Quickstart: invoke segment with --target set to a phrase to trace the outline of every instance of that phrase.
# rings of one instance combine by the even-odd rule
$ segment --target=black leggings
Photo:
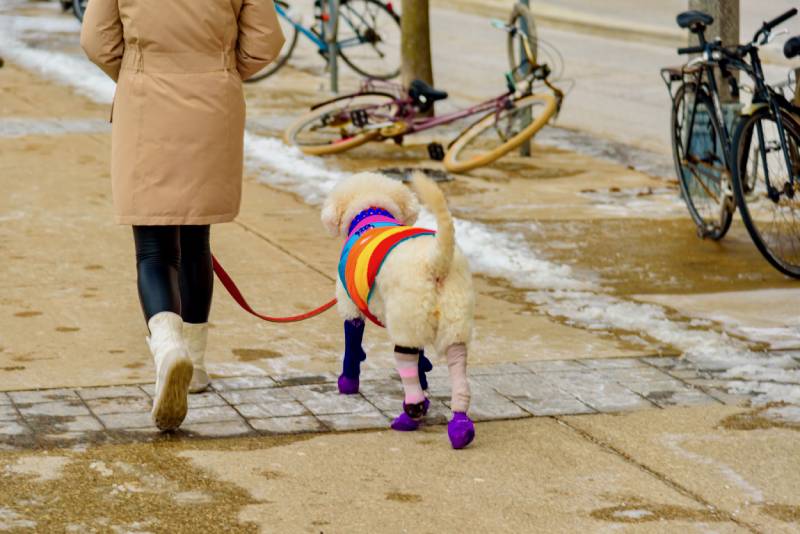
[[[159,312],[168,311],[179,314],[187,323],[204,323],[208,321],[213,289],[213,270],[209,240],[210,226],[133,226],[136,254],[139,296],[146,321]]]

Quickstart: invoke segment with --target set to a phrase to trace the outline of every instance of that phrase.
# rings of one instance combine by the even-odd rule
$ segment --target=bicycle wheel
[[[466,129],[451,144],[444,158],[444,164],[447,170],[453,172],[465,172],[491,163],[519,146],[538,132],[556,112],[557,102],[554,96],[547,94],[534,94],[510,101],[512,105],[488,113]]]
[[[344,96],[317,108],[295,121],[284,133],[284,140],[288,144],[297,146],[303,153],[311,155],[325,155],[343,152],[361,145],[379,136],[381,127],[392,122],[397,109],[395,98],[390,95],[381,93],[371,93]]]
[[[298,31],[292,22],[289,17],[289,7],[287,3],[281,0],[277,0],[275,3],[286,16],[281,15],[279,10],[278,18],[281,29],[285,38],[285,43],[279,55],[274,61],[245,81],[247,83],[252,83],[257,82],[266,78],[273,74],[286,64],[294,49],[297,43],[298,37]]]
[[[396,77],[400,71],[401,37],[400,18],[390,5],[377,0],[349,0],[341,3],[339,12],[338,35],[339,55],[356,72],[367,77],[377,79],[388,79]]]
[[[792,174],[787,171],[786,158],[780,142],[775,116],[768,107],[762,107],[739,123],[734,138],[733,190],[743,221],[752,239],[760,252],[778,271],[795,278],[800,278],[800,184],[797,180],[800,172],[800,124],[788,113],[781,116]]]
[[[674,161],[682,195],[700,236],[718,240],[726,234],[730,226],[734,209],[729,174],[721,129],[714,111],[713,103],[703,89],[698,91],[695,83],[686,83],[680,87],[676,93],[671,115],[672,144]],[[691,112],[696,103],[696,111],[692,128],[688,154],[684,154],[685,141],[689,133],[688,121],[692,119]]]
[[[528,7],[520,4],[515,4],[508,24],[513,30],[508,33],[507,44],[509,63],[515,81],[520,81],[528,76],[531,72],[531,67],[538,64],[538,41],[534,19]]]
[[[78,19],[78,20],[82,21],[84,17],[85,11],[88,4],[88,0],[73,0],[72,4],[73,12]]]

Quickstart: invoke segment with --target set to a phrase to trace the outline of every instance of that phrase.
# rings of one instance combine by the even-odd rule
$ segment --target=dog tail
[[[422,204],[428,208],[434,215],[438,225],[436,249],[431,262],[431,266],[434,276],[438,278],[444,277],[449,271],[454,254],[455,244],[455,231],[452,217],[448,208],[446,200],[440,188],[429,178],[420,172],[416,172],[412,177],[411,184]]]

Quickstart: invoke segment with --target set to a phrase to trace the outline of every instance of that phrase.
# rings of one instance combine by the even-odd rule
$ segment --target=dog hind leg
[[[420,382],[421,387],[425,392],[428,388],[428,383],[426,373],[432,371],[433,365],[431,361],[424,355],[424,350],[420,350],[419,353],[418,371]]]
[[[423,417],[427,412],[430,403],[424,394],[420,381],[419,366],[420,350],[397,346],[395,346],[395,356],[398,372],[401,378],[404,391],[403,413],[398,416],[391,425],[393,429],[400,431],[412,431],[418,428]]]
[[[454,449],[462,449],[471,443],[475,435],[474,425],[467,415],[470,403],[471,394],[466,372],[467,349],[464,343],[456,343],[446,348],[446,354],[451,384],[451,408],[453,412],[453,418],[448,425],[448,435]]]
[[[342,373],[339,377],[338,382],[338,389],[341,394],[357,394],[359,390],[360,363],[366,359],[366,355],[362,347],[362,340],[365,327],[365,323],[363,319],[357,318],[344,321],[345,346],[345,350],[342,367]]]

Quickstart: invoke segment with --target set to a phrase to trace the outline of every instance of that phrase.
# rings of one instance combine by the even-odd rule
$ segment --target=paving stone
[[[8,439],[13,437],[31,433],[31,429],[19,420],[14,421],[0,421],[0,440]]]
[[[219,394],[213,391],[207,391],[202,393],[192,394],[188,395],[188,405],[190,409],[203,407],[216,406],[222,406],[228,404]]]
[[[51,435],[55,433],[74,433],[97,432],[102,431],[103,427],[100,422],[94,416],[86,415],[87,416],[63,417],[32,417],[26,418],[26,421],[34,431],[38,433]]]
[[[540,376],[530,373],[522,373],[515,375],[493,375],[479,376],[474,378],[474,384],[479,384],[490,387],[498,393],[505,396],[514,396],[542,398],[544,396],[558,394],[558,389]]]
[[[98,415],[105,414],[140,412],[144,412],[151,409],[152,400],[143,393],[141,397],[100,398],[92,400],[87,400],[86,403],[92,412]]]
[[[399,383],[400,381],[399,376],[395,368],[382,368],[378,369],[362,369],[359,377],[361,382],[378,381],[391,379]],[[434,366],[435,371],[437,366]]]
[[[238,390],[255,389],[273,387],[276,385],[274,380],[268,376],[244,376],[242,377],[234,377],[218,379],[212,379],[212,385],[213,389],[220,392]]]
[[[682,359],[678,357],[669,357],[665,356],[663,357],[651,357],[641,358],[642,361],[660,368],[672,368],[681,364]]]
[[[278,386],[292,386],[316,384],[332,383],[337,381],[338,376],[332,373],[321,373],[317,374],[299,373],[292,373],[273,376],[271,377]]]
[[[232,406],[217,406],[203,407],[189,410],[183,424],[189,425],[204,423],[232,421],[241,421],[242,419],[238,412],[231,407]]]
[[[718,388],[713,387],[709,388],[705,388],[705,392],[710,396],[727,405],[734,406],[750,406],[752,399],[752,397],[748,395],[735,393],[729,393],[726,388]]]
[[[600,412],[610,412],[634,410],[638,409],[653,408],[652,404],[638,395],[609,379],[599,372],[592,377],[579,373],[551,373],[551,377],[554,383],[563,391]]]
[[[687,389],[675,391],[668,395],[655,395],[651,394],[646,396],[647,398],[661,407],[680,406],[695,406],[713,404],[718,404],[721,402],[699,390]]]
[[[185,424],[181,426],[181,431],[192,436],[207,438],[222,438],[244,436],[255,434],[250,426],[240,419],[239,421],[232,421],[205,423]]]
[[[430,425],[446,424],[450,420],[452,413],[448,406],[443,403],[442,401],[432,400],[428,412],[425,418],[425,424]],[[393,419],[399,412],[390,418]]]
[[[148,396],[153,397],[155,393],[155,385],[152,383],[148,384],[143,384],[139,385],[139,388],[147,394]]]
[[[360,390],[362,396],[381,411],[390,411],[401,408],[404,396],[402,386],[399,382],[389,381],[381,381],[379,382],[368,382],[361,385]]]
[[[149,412],[141,412],[139,413],[126,413],[98,415],[98,417],[105,427],[112,430],[122,430],[148,428],[155,428],[151,416]]]
[[[55,401],[74,400],[79,400],[78,396],[74,390],[66,389],[54,389],[50,390],[42,390],[24,391],[10,392],[8,393],[15,404],[23,404],[46,403]]]
[[[377,411],[362,395],[341,395],[335,385],[318,385],[316,386],[300,386],[288,388],[293,397],[298,400],[315,415],[354,414]]]
[[[11,404],[11,400],[9,396],[5,393],[4,392],[0,392],[0,405],[4,405]]]
[[[296,417],[280,417],[260,419],[250,419],[249,422],[252,427],[259,431],[266,433],[277,433],[281,434],[286,433],[319,432],[326,429],[314,416],[298,416]]]
[[[292,393],[292,388],[266,388],[262,389],[238,390],[224,391],[220,393],[221,397],[231,404],[235,405],[244,404],[256,404],[283,401],[290,400],[294,400]]]
[[[49,402],[34,404],[18,404],[19,411],[25,418],[36,416],[50,416],[54,417],[67,416],[91,415],[89,411],[83,403],[78,400],[73,401],[65,401]]]
[[[484,366],[472,366],[468,368],[468,375],[475,376],[489,375],[506,374],[530,374],[531,370],[515,363],[506,362],[497,364]]]
[[[579,371],[587,369],[576,360],[537,360],[539,361],[519,362],[518,365],[536,373],[543,372],[566,371]]]
[[[573,415],[579,414],[596,413],[595,410],[573,397],[568,397],[564,396],[560,397],[554,397],[533,399],[535,398],[513,398],[515,403],[528,412],[536,416]]]
[[[525,411],[516,404],[497,393],[491,394],[473,395],[468,413],[473,420],[478,421],[497,420],[530,417],[530,414]],[[447,405],[450,406],[448,401]]]
[[[248,404],[236,405],[235,408],[240,414],[248,419],[255,418],[264,418],[308,415],[308,412],[304,406],[297,401],[282,401],[280,402],[275,402],[259,404]]]
[[[107,399],[134,398],[147,398],[148,396],[139,386],[115,386],[113,387],[91,388],[80,389],[76,390],[77,394],[84,400]]]
[[[601,358],[599,359],[584,359],[580,360],[580,363],[585,366],[592,369],[613,369],[624,368],[647,367],[646,364],[635,358]]]
[[[319,416],[319,419],[329,428],[336,431],[344,431],[368,429],[388,429],[391,421],[383,414],[375,410],[375,412],[354,414],[330,415]]]
[[[0,421],[4,421],[15,420],[18,416],[17,411],[13,405],[7,404],[9,405],[0,405]]]
[[[642,383],[672,381],[679,382],[675,378],[660,370],[650,367],[639,367],[635,368],[617,368],[598,370],[605,377],[620,384],[626,385],[629,383]]]

